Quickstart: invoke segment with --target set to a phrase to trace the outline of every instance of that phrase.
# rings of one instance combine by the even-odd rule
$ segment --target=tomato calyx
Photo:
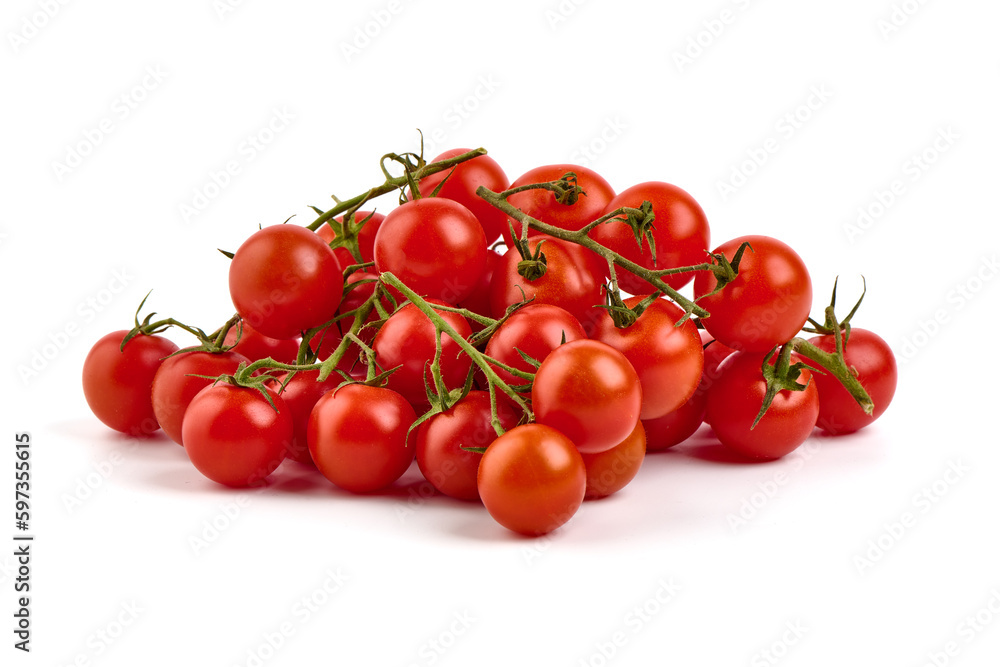
[[[539,240],[533,252],[530,249],[526,238],[522,238],[514,241],[515,247],[523,259],[517,263],[517,273],[529,282],[537,280],[544,276],[547,271],[547,259],[542,250],[545,240]]]
[[[728,259],[723,253],[707,253],[712,260],[705,265],[705,268],[712,271],[716,279],[716,285],[713,290],[699,297],[696,301],[716,294],[735,279],[738,274],[739,266],[746,250],[754,251],[749,242],[743,242],[734,254],[732,259]]]
[[[761,366],[763,377],[766,383],[766,389],[761,408],[750,428],[754,428],[767,411],[774,399],[780,391],[790,391],[799,392],[807,389],[808,384],[801,384],[798,380],[803,369],[821,373],[823,372],[802,362],[790,363],[791,355],[794,346],[790,345],[782,346],[776,363],[772,365],[771,361],[779,351],[777,347],[771,350],[765,357]]]
[[[865,278],[862,274],[863,289],[860,297],[846,317],[838,322],[833,313],[836,305],[837,287],[839,280],[839,276],[835,278],[830,304],[824,311],[825,322],[821,324],[810,317],[807,321],[813,326],[802,328],[806,332],[825,335],[832,335],[836,332],[843,331],[845,336],[845,342],[850,338],[850,322],[860,306],[865,296],[867,290]]]
[[[224,341],[229,330],[240,321],[240,317],[234,314],[223,326],[210,334],[198,327],[188,325],[173,318],[169,318],[153,321],[156,313],[151,311],[141,322],[139,318],[140,313],[152,291],[149,291],[140,303],[134,317],[134,326],[125,336],[120,346],[121,351],[131,339],[138,335],[151,335],[161,333],[172,327],[177,327],[195,336],[199,341],[199,345],[180,349],[169,356],[192,351],[204,351],[212,353],[220,353],[230,350],[233,346],[225,346]]]

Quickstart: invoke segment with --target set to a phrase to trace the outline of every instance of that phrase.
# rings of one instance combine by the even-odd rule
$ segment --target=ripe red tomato
[[[528,171],[513,182],[509,188],[558,180],[568,172],[575,172],[578,184],[586,194],[579,196],[574,205],[558,203],[554,193],[542,189],[524,191],[510,196],[508,202],[528,215],[543,222],[568,230],[578,230],[602,215],[607,205],[615,196],[613,189],[605,179],[593,170],[583,166],[568,164],[557,164],[537,167]],[[506,219],[502,231],[506,247],[512,247],[510,228]],[[519,238],[521,233],[521,223],[515,220],[508,219]],[[539,235],[537,231],[529,228],[529,236]]]
[[[244,356],[251,361],[270,358],[283,363],[293,364],[297,357],[299,343],[298,339],[276,339],[263,335],[246,322],[239,322],[228,331],[224,341],[224,345],[231,346],[231,350]]]
[[[375,267],[379,273],[390,272],[421,296],[439,299],[454,304],[468,297],[473,291],[486,267],[487,243],[482,227],[474,214],[457,202],[438,197],[409,201],[390,212],[383,221],[375,240]]]
[[[654,419],[665,415],[681,406],[696,390],[702,374],[704,356],[697,328],[690,318],[680,326],[675,325],[684,315],[684,311],[673,303],[661,298],[652,302],[633,324],[623,329],[617,328],[607,311],[603,312],[592,337],[613,347],[627,358],[638,374],[642,388],[643,403],[640,419]],[[646,297],[637,296],[625,299],[625,305],[632,309]]]
[[[595,321],[600,314],[600,309],[594,307],[604,303],[603,288],[608,275],[607,266],[596,254],[575,244],[544,236],[528,239],[532,252],[543,239],[542,253],[547,257],[547,268],[545,274],[536,280],[530,281],[518,274],[518,263],[523,260],[517,250],[512,248],[506,252],[492,279],[490,299],[493,317],[502,317],[508,306],[526,299],[534,299],[534,303],[544,303],[558,306],[568,311],[581,322],[585,331],[592,331]]]
[[[252,235],[240,246],[230,264],[229,285],[232,300],[241,317],[260,333],[273,338],[290,339],[297,337],[301,331],[318,326],[332,319],[341,300],[343,284],[341,269],[333,252],[321,238],[305,228],[290,224],[265,227]]]
[[[410,404],[398,393],[386,388],[356,384],[345,386],[334,392],[325,393],[317,402],[310,416],[307,428],[307,439],[310,453],[319,471],[329,480],[339,487],[354,493],[367,493],[387,487],[398,479],[408,468],[414,457],[414,445],[407,441],[407,433],[416,416]]]
[[[586,339],[567,343],[551,352],[536,372],[531,394],[535,418],[538,423],[553,427],[567,436],[583,453],[594,453],[607,450],[622,442],[634,429],[639,417],[642,400],[642,390],[638,375],[625,356],[603,342]]]
[[[491,249],[487,251],[485,269],[480,279],[471,293],[456,305],[469,310],[477,314],[492,318],[492,311],[490,303],[490,289],[492,278],[497,268],[502,262],[502,255]],[[478,331],[484,328],[480,323],[470,320],[470,325],[473,331]]]
[[[372,346],[381,370],[387,370],[402,366],[388,378],[387,387],[402,394],[411,404],[420,407],[428,405],[425,387],[425,379],[433,387],[433,380],[428,368],[435,355],[435,330],[432,322],[412,303],[407,303],[393,314],[381,327],[375,337]],[[442,333],[442,349],[441,368],[442,376],[448,389],[463,387],[472,364],[471,360],[451,337]],[[465,339],[471,334],[471,329],[465,318],[456,313],[436,310],[447,323]],[[441,301],[430,299],[432,305],[443,305]]]
[[[509,530],[528,535],[539,535],[547,533],[566,523],[578,510],[582,503],[586,487],[586,472],[583,459],[571,440],[555,429],[539,424],[528,424],[511,429],[495,440],[483,454],[478,473],[478,489],[484,505],[494,519]]]
[[[660,417],[642,421],[646,434],[646,451],[651,452],[665,450],[688,439],[696,432],[703,422],[705,415],[707,403],[707,393],[699,387],[686,402],[674,410]]]
[[[819,394],[819,415],[817,425],[830,434],[842,434],[856,431],[870,424],[883,414],[893,398],[897,383],[897,365],[891,349],[881,337],[869,330],[852,327],[850,333],[843,346],[844,358],[849,368],[855,370],[857,378],[868,393],[874,404],[873,415],[867,415],[838,380],[831,374],[814,374],[813,379]],[[825,335],[811,338],[810,342],[826,352],[834,353],[836,345],[833,335]],[[807,364],[816,365],[812,360],[804,360]]]
[[[455,201],[470,210],[482,226],[486,243],[490,244],[498,238],[506,225],[506,215],[475,194],[477,188],[482,185],[495,192],[501,192],[509,188],[509,179],[499,164],[491,156],[483,155],[464,162],[451,169],[438,172],[420,180],[418,184],[421,195],[428,197],[446,176],[447,180],[439,192],[438,196]],[[456,148],[446,151],[435,158],[433,163],[468,152],[469,149]]]
[[[232,487],[258,486],[272,473],[285,458],[287,446],[292,436],[292,419],[282,399],[270,389],[265,389],[273,402],[274,408],[256,388],[236,387],[226,382],[203,388],[191,401],[183,421],[183,440],[185,449],[194,466],[204,475],[215,482]]]
[[[531,373],[536,369],[517,353],[518,349],[540,362],[564,342],[586,339],[587,335],[577,319],[565,309],[553,305],[532,303],[518,310],[495,330],[485,349],[486,355],[514,368]],[[496,374],[510,385],[527,384],[524,379],[518,378],[505,370],[495,367]]]
[[[761,368],[765,353],[739,352],[730,356],[720,367],[720,375],[709,391],[706,418],[721,443],[731,450],[751,459],[776,459],[790,453],[808,438],[817,422],[819,410],[819,396],[809,369],[803,369],[798,382],[807,386],[804,391],[779,391],[767,412],[751,431],[751,426],[761,407],[767,389]]]
[[[372,273],[358,271],[349,275],[345,282],[345,289],[350,285],[356,283],[362,283],[346,293],[337,314],[347,313],[360,307],[371,298],[375,291],[378,276]],[[366,344],[370,344],[375,335],[375,329],[371,327],[366,327],[359,332],[359,336]],[[384,295],[379,299],[382,306],[389,313],[393,312],[394,308],[388,297]],[[365,321],[366,324],[376,322],[380,319],[377,308],[373,308]],[[347,318],[340,321],[340,326],[347,332],[353,324],[353,318]]]
[[[699,272],[695,280],[694,292],[699,304],[712,315],[704,320],[705,329],[716,339],[728,347],[738,350],[764,352],[795,337],[808,318],[812,303],[812,290],[810,276],[804,263],[797,253],[785,243],[767,236],[752,235],[740,237],[726,242],[713,251],[731,259],[742,243],[749,242],[754,251],[747,249],[743,254],[736,278],[715,295],[707,296],[716,286],[716,278],[709,272]]]
[[[646,436],[642,422],[638,422],[628,437],[620,443],[605,451],[592,454],[582,454],[586,470],[586,499],[592,499],[606,497],[623,489],[637,474],[645,457],[646,447]]]
[[[485,391],[471,391],[466,397],[457,402],[448,410],[432,417],[418,427],[416,438],[416,459],[421,473],[440,492],[451,497],[466,500],[478,500],[477,474],[482,454],[465,450],[461,447],[488,447],[497,437],[491,422],[492,415],[489,394]],[[520,416],[509,403],[498,401],[497,412],[503,428],[508,430],[517,426]]]
[[[213,380],[198,376],[216,377],[222,375],[233,374],[241,363],[249,363],[248,359],[242,355],[231,351],[217,354],[201,351],[192,351],[178,354],[163,361],[155,375],[151,387],[152,407],[157,419],[165,434],[179,444],[183,444],[182,435],[182,425],[185,413],[194,396],[202,389],[212,384]]]
[[[326,380],[318,381],[319,371],[298,371],[284,386],[280,393],[293,423],[293,432],[287,447],[287,457],[300,463],[315,466],[308,449],[307,434],[307,426],[312,409],[321,396],[337,387],[344,380],[339,374],[331,374]],[[287,373],[277,377],[275,387],[279,386],[286,379]]]
[[[719,368],[723,361],[737,351],[714,339],[706,330],[699,330],[705,358],[705,362],[700,382],[695,395],[701,395],[703,399],[707,397],[707,393],[720,374]],[[702,399],[702,419],[704,419],[704,408],[707,402]]]
[[[702,209],[690,194],[678,187],[667,183],[653,181],[635,185],[620,193],[609,202],[602,215],[623,207],[639,208],[644,201],[650,201],[654,214],[653,233],[656,249],[655,259],[645,238],[641,250],[631,228],[620,222],[612,222],[598,226],[590,235],[595,240],[626,258],[648,269],[667,269],[704,263],[710,241],[710,232],[706,217]],[[618,269],[617,274],[620,287],[627,292],[638,295],[651,293],[656,290],[646,281],[623,269]],[[663,281],[677,290],[692,280],[693,273],[683,273],[665,277]]]
[[[366,219],[371,215],[358,234],[358,243],[361,256],[361,261],[365,263],[374,261],[374,243],[377,232],[386,216],[380,213],[369,211],[359,211],[354,214],[354,222],[356,223]],[[359,263],[345,247],[339,247],[333,250],[341,269],[345,269],[349,266]],[[316,232],[328,245],[336,238],[336,232],[327,224],[323,224]],[[343,216],[339,216],[336,221],[343,222]]]
[[[153,410],[151,395],[151,386],[162,359],[177,351],[178,347],[168,339],[155,335],[136,335],[120,350],[121,343],[129,331],[122,330],[107,334],[96,342],[84,361],[82,379],[84,395],[90,408],[96,417],[110,428],[134,436],[148,436],[160,428]]]

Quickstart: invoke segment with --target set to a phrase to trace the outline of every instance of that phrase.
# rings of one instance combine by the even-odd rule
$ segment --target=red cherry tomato
[[[720,375],[709,391],[706,418],[721,443],[731,450],[751,459],[776,459],[790,453],[808,438],[817,422],[819,407],[818,393],[809,369],[803,369],[798,382],[807,386],[804,391],[781,390],[775,397],[767,412],[751,431],[751,426],[761,407],[767,386],[761,368],[765,354],[759,353],[739,352],[730,356],[720,367]]]
[[[690,194],[678,187],[667,183],[653,181],[635,185],[620,193],[609,202],[602,215],[623,207],[640,208],[643,201],[650,201],[655,217],[652,233],[656,249],[655,259],[646,240],[640,248],[630,227],[620,222],[611,222],[599,226],[590,233],[592,238],[626,258],[648,269],[666,269],[703,263],[710,243],[709,226],[703,210]],[[636,295],[652,293],[655,289],[646,281],[623,269],[617,269],[617,275],[621,289]],[[693,274],[689,272],[665,277],[664,281],[676,290],[692,280]]]
[[[509,188],[509,180],[500,165],[488,155],[483,155],[464,162],[451,169],[447,169],[420,180],[418,184],[420,192],[424,197],[429,197],[437,186],[447,177],[437,196],[455,201],[470,210],[479,221],[483,229],[486,243],[490,244],[498,238],[506,225],[506,215],[475,194],[476,189],[482,185],[495,192],[501,192]],[[468,152],[469,149],[456,148],[446,151],[435,158],[433,163]]]
[[[493,317],[498,318],[503,316],[508,306],[526,299],[534,299],[534,303],[544,303],[558,306],[568,311],[581,322],[585,331],[591,331],[600,312],[596,306],[604,303],[603,289],[607,276],[607,265],[593,253],[577,245],[548,237],[538,236],[528,240],[532,252],[543,239],[542,253],[546,256],[547,266],[545,274],[537,279],[530,281],[518,274],[518,263],[523,260],[515,248],[508,250],[493,276],[490,299]]]
[[[497,268],[502,262],[502,255],[493,250],[487,250],[485,270],[473,291],[464,299],[456,305],[469,310],[477,314],[492,318],[492,311],[490,303],[490,289],[492,278]],[[474,332],[483,329],[483,325],[473,320],[469,320],[470,326]]]
[[[535,373],[535,368],[519,354],[518,349],[541,363],[555,349],[563,343],[587,338],[583,328],[575,317],[564,309],[553,305],[532,303],[518,310],[495,330],[486,347],[485,354],[513,368],[531,373]],[[495,367],[496,374],[510,385],[526,384],[526,380],[517,377],[502,368]]]
[[[555,428],[565,434],[583,453],[594,453],[607,450],[621,442],[632,432],[638,420],[642,401],[642,392],[639,377],[627,358],[612,347],[598,341],[586,339],[567,343],[552,351],[538,369],[533,383],[531,396],[536,422]]]
[[[482,454],[466,450],[461,447],[488,447],[497,437],[491,422],[492,416],[489,393],[484,391],[471,391],[466,397],[458,401],[448,410],[432,417],[420,425],[416,438],[416,459],[421,473],[440,492],[451,497],[466,500],[477,500],[479,496],[477,481],[478,469]],[[497,412],[503,428],[509,430],[518,424],[519,414],[506,402],[498,401]]]
[[[812,303],[812,288],[808,270],[799,255],[785,243],[767,236],[744,236],[726,242],[713,251],[731,259],[742,243],[749,242],[754,251],[746,250],[739,265],[737,277],[716,294],[707,296],[716,286],[716,278],[709,272],[699,272],[695,280],[694,292],[699,304],[712,315],[704,320],[705,328],[714,338],[733,349],[760,352],[764,352],[795,337],[808,318]]]
[[[390,212],[379,229],[375,242],[375,267],[379,273],[390,272],[419,295],[456,303],[468,297],[473,291],[486,267],[486,239],[479,221],[467,208],[452,200],[436,197],[409,201]]]
[[[605,497],[621,490],[637,475],[645,456],[646,448],[646,436],[642,422],[638,422],[629,437],[608,450],[593,454],[582,454],[586,470],[586,499],[594,499]]]
[[[224,382],[203,388],[191,401],[183,421],[183,440],[185,449],[194,466],[204,475],[217,483],[233,487],[259,486],[272,473],[285,458],[286,448],[292,436],[292,420],[282,399],[270,389],[265,389],[274,406],[256,389],[234,386]]]
[[[298,339],[275,339],[262,334],[245,322],[239,322],[228,331],[224,342],[224,346],[232,346],[231,351],[241,354],[251,361],[255,361],[269,357],[277,361],[290,364],[295,362],[298,352],[299,343]]]
[[[586,193],[580,196],[574,204],[562,204],[558,202],[554,193],[543,189],[528,190],[509,196],[508,202],[528,215],[543,222],[568,230],[578,230],[602,215],[607,205],[615,196],[613,189],[605,179],[594,171],[581,165],[565,164],[557,164],[537,167],[528,171],[513,182],[509,188],[558,180],[570,171],[576,173],[578,186]],[[505,220],[502,231],[506,247],[512,247],[510,228]],[[521,235],[521,223],[509,218],[517,236]],[[537,231],[529,228],[529,236],[539,235]]]
[[[856,377],[868,393],[874,404],[873,415],[867,415],[838,380],[831,374],[814,374],[813,379],[819,394],[819,415],[817,425],[830,434],[842,434],[856,431],[870,424],[883,414],[894,396],[898,373],[895,358],[888,344],[878,335],[868,330],[853,327],[843,345],[844,358],[848,366],[857,373]],[[812,337],[809,341],[824,351],[831,353],[835,351],[836,343],[833,335]],[[804,360],[807,364],[816,365],[812,360]]]
[[[368,218],[358,233],[358,243],[361,256],[361,262],[365,263],[374,261],[374,243],[377,232],[386,216],[380,213],[369,211],[359,211],[354,214],[354,222],[357,223]],[[349,266],[359,263],[345,247],[339,247],[333,250],[341,268],[345,269]],[[325,223],[316,232],[328,245],[336,238],[336,234],[331,226]],[[343,222],[343,216],[339,216],[336,221]]]
[[[696,390],[702,374],[704,356],[697,328],[690,318],[680,326],[675,325],[685,315],[683,310],[665,299],[657,299],[647,307],[633,324],[623,329],[617,328],[607,311],[603,311],[593,338],[609,345],[624,354],[638,374],[642,387],[643,402],[640,419],[656,419],[680,407]],[[645,297],[637,296],[625,299],[625,306],[632,308],[639,304]]]
[[[381,327],[375,337],[372,346],[381,370],[387,370],[400,366],[398,370],[389,376],[387,387],[402,394],[411,404],[420,407],[428,404],[424,381],[434,388],[429,366],[435,355],[435,329],[430,320],[412,303],[407,303],[393,314]],[[442,334],[441,373],[448,390],[463,387],[472,364],[471,360],[450,336]],[[471,334],[471,329],[464,317],[456,313],[436,310],[446,322],[465,339]],[[429,300],[431,304],[443,305],[441,301]]]
[[[299,371],[281,388],[280,395],[284,401],[293,424],[293,432],[287,447],[287,457],[300,463],[315,466],[308,449],[307,434],[307,426],[312,409],[321,396],[337,387],[344,379],[334,372],[326,380],[318,381],[319,371],[315,371]],[[275,386],[280,386],[287,376],[287,374],[278,377]]]
[[[407,441],[407,433],[416,416],[410,404],[399,394],[389,389],[356,384],[345,386],[334,392],[325,393],[317,402],[310,416],[307,428],[307,438],[310,454],[320,472],[337,486],[354,493],[367,493],[387,487],[398,479],[408,468],[414,457],[414,445]]]
[[[646,451],[651,452],[665,450],[688,439],[696,432],[703,422],[707,404],[707,392],[702,392],[700,386],[686,402],[674,410],[660,417],[642,421],[646,434]]]
[[[136,335],[120,350],[121,344],[128,332],[123,330],[107,334],[96,342],[86,357],[83,367],[83,391],[89,407],[97,418],[110,428],[134,436],[150,435],[160,428],[153,410],[151,395],[151,386],[162,359],[177,351],[178,347],[168,339],[155,335]]]
[[[482,501],[493,518],[509,530],[528,535],[541,535],[552,531],[564,524],[577,512],[582,503],[586,487],[586,473],[583,459],[571,440],[555,429],[539,424],[528,424],[511,429],[495,440],[483,454],[478,473],[478,488]]]
[[[188,405],[200,390],[212,384],[214,380],[199,376],[214,377],[233,374],[241,363],[249,363],[248,359],[242,355],[231,351],[217,354],[201,351],[191,351],[174,355],[163,361],[155,375],[151,387],[152,406],[157,419],[165,434],[179,444],[183,444],[182,435],[182,424]]]
[[[229,279],[230,294],[237,311],[245,322],[266,336],[281,339],[294,339],[304,330],[319,326],[333,318],[341,301],[343,282],[340,266],[333,252],[320,237],[305,228],[289,224],[267,227],[253,234],[240,246],[230,264]]]

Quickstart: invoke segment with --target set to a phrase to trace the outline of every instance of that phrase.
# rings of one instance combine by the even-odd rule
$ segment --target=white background
[[[786,0],[692,3],[581,1],[475,3],[444,0],[320,2],[53,2],[8,0],[3,7],[0,250],[4,304],[3,462],[0,539],[11,540],[13,528],[13,435],[24,430],[33,436],[33,652],[13,650],[13,546],[1,548],[3,664],[203,665],[845,665],[987,665],[1000,653],[1000,607],[995,362],[998,139],[1000,52],[995,38],[1000,6],[986,1],[805,3]],[[417,149],[417,127],[429,137],[428,158],[449,147],[486,147],[512,178],[538,164],[587,163],[620,190],[643,180],[666,180],[689,190],[706,209],[715,242],[751,232],[775,235],[795,247],[812,269],[818,316],[839,273],[844,304],[854,301],[864,273],[870,292],[854,324],[878,331],[900,359],[899,391],[885,418],[859,435],[816,439],[780,462],[747,466],[722,460],[703,433],[676,451],[649,457],[636,482],[617,496],[593,504],[552,536],[533,541],[509,535],[476,506],[429,498],[412,474],[380,497],[349,497],[304,468],[286,464],[261,493],[228,492],[198,476],[179,447],[163,439],[136,444],[111,433],[89,414],[78,384],[82,360],[96,338],[125,327],[148,289],[150,309],[211,329],[231,314],[220,247],[232,250],[260,224],[312,220],[307,206],[352,196],[380,182],[379,155]],[[217,175],[232,160],[240,171],[227,179]]]

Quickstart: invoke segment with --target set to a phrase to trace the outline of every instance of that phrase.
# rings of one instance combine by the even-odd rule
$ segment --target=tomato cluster
[[[194,467],[214,482],[235,487],[260,485],[286,458],[314,468],[336,486],[353,493],[374,493],[395,483],[413,464],[442,495],[482,503],[496,521],[519,534],[542,535],[568,522],[584,501],[618,492],[636,476],[647,453],[674,447],[706,423],[721,445],[750,460],[780,458],[804,442],[817,426],[835,435],[866,427],[887,408],[896,386],[893,352],[877,334],[838,321],[831,305],[822,324],[810,319],[812,284],[804,261],[785,242],[765,236],[741,236],[711,248],[707,216],[690,194],[670,183],[649,181],[616,193],[605,178],[581,165],[538,166],[511,182],[499,164],[483,152],[455,149],[428,163],[418,156],[392,156],[408,173],[320,215],[310,227],[281,223],[251,234],[230,256],[229,291],[237,314],[214,333],[153,317],[99,339],[83,365],[84,394],[95,415],[112,429],[142,437],[160,428],[184,448]],[[198,337],[200,344],[182,351],[159,333],[175,324]],[[376,194],[395,191],[400,203],[386,214],[359,210]],[[693,299],[677,292],[693,281]],[[803,329],[819,334],[808,340],[798,337]]]

